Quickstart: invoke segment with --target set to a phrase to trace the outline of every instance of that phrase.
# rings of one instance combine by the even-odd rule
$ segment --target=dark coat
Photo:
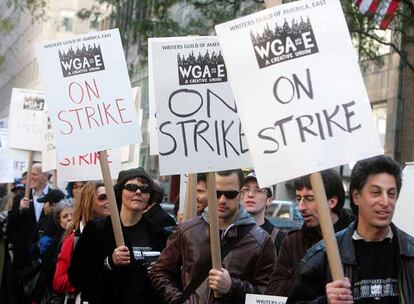
[[[32,241],[36,230],[37,224],[35,214],[34,205],[32,201],[27,210],[19,211],[20,201],[25,195],[21,194],[14,197],[12,209],[9,212],[8,224],[10,241],[13,245],[13,251],[14,255],[13,262],[14,267],[19,270],[31,264],[32,258]],[[43,209],[39,221],[44,217]],[[31,190],[29,199],[33,199]]]
[[[164,295],[165,303],[178,303],[184,290],[200,273],[210,263],[211,257],[209,230],[209,225],[205,218],[200,216],[192,220],[180,224],[169,240],[166,248],[162,253],[158,261],[152,268],[150,273],[151,281],[155,288]],[[240,226],[254,224],[253,228],[234,246],[222,262],[223,267],[228,271],[231,277],[231,285],[230,294],[226,297],[221,299],[219,303],[245,303],[245,293],[263,293],[268,281],[270,271],[272,270],[275,258],[275,250],[271,239],[268,233],[256,225],[254,219],[245,212],[229,227],[221,238],[222,244],[236,237]],[[186,303],[216,303],[206,278],[197,290],[188,299]],[[206,212],[202,215],[206,217]]]
[[[160,205],[156,203],[154,203],[154,204],[149,210],[144,213],[144,217],[156,226],[164,228],[165,227],[172,227],[176,226],[176,222],[175,221],[166,211],[164,211]]]
[[[296,278],[289,294],[288,303],[327,303],[325,288],[326,284],[332,280],[327,261],[325,249],[325,243],[321,241],[311,248],[302,260]],[[414,238],[399,229],[392,224],[391,225],[394,237],[398,239],[400,269],[398,281],[400,293],[400,298],[399,303],[404,304],[412,303],[414,296]],[[353,278],[357,278],[360,266],[357,261],[352,237],[357,225],[353,223],[346,229],[336,234],[340,256],[344,270],[345,276],[349,278],[352,285]]]
[[[82,293],[82,299],[92,303],[157,303],[157,296],[153,289],[147,276],[147,270],[145,266],[141,264],[135,263],[131,256],[131,264],[125,267],[116,267],[112,261],[112,254],[116,246],[110,217],[101,218],[89,221],[85,227],[78,241],[73,254],[71,264],[68,270],[69,280],[72,285]],[[161,251],[165,247],[168,236],[167,232],[153,225],[143,217],[140,221],[144,221],[149,234],[148,238],[153,242],[151,245],[154,250]],[[134,295],[125,295],[125,286],[136,286]],[[112,270],[105,267],[104,260],[108,257]],[[130,247],[131,255],[132,251]]]
[[[322,236],[319,228],[308,228],[304,225],[300,230],[294,230],[288,233],[288,235],[283,240],[280,252],[276,261],[275,268],[270,279],[266,294],[281,296],[287,296],[291,287],[299,265],[300,261],[308,249],[322,239]],[[334,231],[337,232],[346,228],[352,222],[354,217],[345,212],[341,212],[341,215],[334,226]]]

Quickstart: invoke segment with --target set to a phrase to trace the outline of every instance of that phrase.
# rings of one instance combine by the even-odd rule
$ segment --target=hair
[[[152,199],[152,203],[158,204],[162,203],[164,196],[165,192],[163,188],[161,186],[158,181],[154,180],[153,179],[153,184]]]
[[[205,173],[198,173],[197,176],[197,183],[201,181],[205,183],[207,183],[207,174]]]
[[[62,211],[63,210],[67,208],[73,208],[74,206],[73,201],[70,197],[69,199],[63,199],[57,203],[55,208],[54,211],[54,220],[57,225],[61,224],[60,223],[60,215]]]
[[[220,176],[229,176],[233,174],[236,174],[238,178],[239,186],[239,188],[240,190],[243,185],[244,181],[244,175],[242,170],[240,169],[236,169],[232,170],[228,170],[215,172]]]
[[[77,202],[74,210],[73,219],[67,231],[69,234],[73,229],[77,229],[82,221],[86,225],[88,221],[95,217],[94,212],[94,203],[97,198],[96,191],[99,187],[104,187],[104,184],[100,181],[98,182],[92,181],[86,183],[81,192],[79,201]]]
[[[114,185],[114,189],[116,201],[118,209],[118,213],[119,212],[121,211],[122,203],[122,193],[124,185],[129,181],[133,180],[137,180],[142,183],[148,185],[151,189],[150,197],[147,203],[149,207],[153,202],[154,196],[154,183],[143,176],[135,176],[137,177],[132,177],[126,180],[125,181],[125,182],[121,184],[117,184],[116,187]]]
[[[355,191],[360,192],[366,184],[367,180],[370,175],[375,175],[385,173],[392,175],[395,179],[397,188],[397,198],[400,192],[402,184],[402,172],[400,164],[390,157],[383,155],[372,157],[364,160],[358,161],[353,168],[351,173],[351,177],[349,193],[351,207],[355,214],[358,214],[358,207],[353,201],[353,192]]]
[[[345,200],[345,192],[343,184],[340,175],[336,171],[332,169],[328,169],[320,172],[321,173],[324,186],[327,198],[327,200],[337,196],[338,201],[336,205],[332,210],[332,212],[338,215],[343,207]],[[306,175],[295,179],[294,182],[295,190],[301,191],[303,188],[312,189],[310,181],[310,175]]]
[[[73,188],[76,182],[77,183],[83,183],[85,186],[86,182],[87,181],[73,181],[68,183],[66,189],[68,197],[73,198]]]

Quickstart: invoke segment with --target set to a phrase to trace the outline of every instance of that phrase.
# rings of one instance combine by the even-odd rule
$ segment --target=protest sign
[[[273,296],[254,294],[246,294],[246,297],[245,304],[285,304],[287,300],[287,298],[285,297]]]
[[[44,124],[44,112],[45,100],[43,92],[14,88],[13,87],[10,107],[8,137],[8,146],[12,148],[33,151],[42,151],[43,144]]]
[[[230,86],[227,81],[227,74],[217,37],[175,37],[175,39],[154,38],[148,39],[151,51],[149,66],[153,74],[153,91],[156,104],[156,108],[158,143],[158,151],[160,159],[160,175],[203,172],[209,172],[251,166],[250,156]]]
[[[136,150],[139,150],[139,144],[135,144],[131,145],[123,146],[121,148],[121,163],[132,162],[136,159],[135,154]],[[140,108],[141,100],[141,91],[140,87],[136,87],[132,88],[132,93],[133,99],[135,102],[136,109],[138,117],[138,122],[141,127],[142,123],[142,116],[143,112]],[[138,148],[135,147],[138,146]]]
[[[102,173],[101,171],[98,151],[93,153],[88,153],[83,155],[79,155],[75,157],[66,157],[60,160],[57,164],[57,173],[59,182],[66,181],[79,181],[98,180],[102,180]],[[108,150],[107,156],[111,174],[112,179],[117,179],[119,171],[121,170],[121,161],[120,148],[116,149]]]
[[[413,223],[412,216],[414,209],[412,201],[414,196],[414,189],[412,185],[414,184],[414,162],[409,162],[411,163],[407,163],[403,171],[403,181],[401,189],[395,209],[395,212],[393,217],[393,221],[398,227],[406,232],[411,235],[414,235],[414,227]]]
[[[7,129],[3,128],[0,128],[0,183],[13,183],[14,181],[14,177],[13,158],[12,158],[7,150]]]
[[[45,114],[45,124],[44,141],[42,153],[42,169],[45,171],[54,170],[58,169],[57,168],[56,149],[54,140],[52,127],[50,117],[48,112],[46,109]]]
[[[353,47],[339,1],[309,0],[293,2],[272,8],[216,26],[216,30],[222,47],[227,70],[248,142],[259,184],[264,187],[303,175],[372,156],[381,153],[381,145],[373,120],[368,98]]]
[[[134,100],[132,99],[130,82],[118,29],[113,29],[106,31],[89,33],[67,38],[37,44],[36,49],[46,96],[54,134],[58,159],[65,157],[95,152],[140,142],[141,136]]]

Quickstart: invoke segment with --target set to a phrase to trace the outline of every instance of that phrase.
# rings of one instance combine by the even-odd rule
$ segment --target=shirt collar
[[[354,240],[363,240],[367,242],[371,242],[367,240],[365,240],[358,232],[356,228],[352,236],[353,241]],[[388,239],[391,243],[393,237],[393,233],[391,228],[389,225],[389,230],[387,234],[384,239],[384,240]]]
[[[49,185],[47,184],[43,189],[40,196],[38,197],[42,197],[48,193],[49,189]],[[33,196],[36,196],[35,190],[33,189],[31,189],[32,191]]]

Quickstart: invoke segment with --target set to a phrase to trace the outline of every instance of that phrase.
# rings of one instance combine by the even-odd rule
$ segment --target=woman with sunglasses
[[[79,237],[87,223],[92,219],[109,215],[109,206],[104,185],[102,182],[88,182],[82,189],[79,196],[79,199],[75,206],[73,217],[66,232],[56,266],[56,269],[53,281],[53,288],[55,292],[62,294],[67,294],[67,299],[65,303],[74,303],[77,294],[75,289],[68,280],[68,269],[71,262],[72,254],[75,243]]]
[[[159,252],[164,249],[168,235],[166,231],[155,226],[143,217],[143,213],[152,199],[153,185],[151,177],[141,168],[120,171],[117,183],[114,187],[125,244],[125,246],[116,246],[110,217],[89,222],[77,243],[69,270],[69,277],[74,286],[80,289],[83,299],[89,303],[157,303],[159,299],[150,282],[147,273],[147,267],[159,256]]]

